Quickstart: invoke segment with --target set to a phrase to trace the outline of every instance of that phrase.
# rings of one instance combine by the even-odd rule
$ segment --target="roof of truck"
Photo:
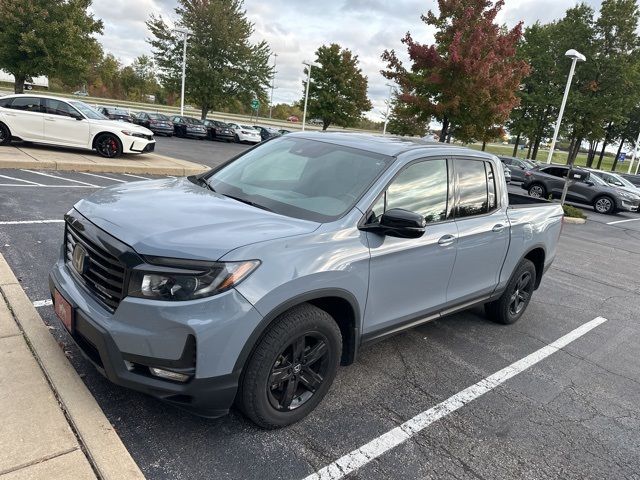
[[[454,151],[459,154],[461,153],[492,157],[491,154],[459,146],[438,142],[430,141],[414,137],[402,137],[390,135],[382,135],[348,132],[297,132],[286,135],[301,138],[305,138],[363,150],[384,155],[393,156],[397,156],[408,151],[424,149],[434,150],[434,154]]]

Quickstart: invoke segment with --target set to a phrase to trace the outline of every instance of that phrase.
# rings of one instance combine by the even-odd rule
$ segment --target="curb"
[[[586,223],[586,219],[582,218],[570,217],[564,216],[562,221],[566,224],[582,224]]]
[[[136,480],[145,478],[96,401],[62,351],[28,298],[1,253],[0,255],[0,289],[32,352],[55,394],[84,451],[99,477],[105,480],[131,479]]]

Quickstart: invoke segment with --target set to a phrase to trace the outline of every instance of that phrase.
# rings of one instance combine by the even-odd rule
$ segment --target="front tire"
[[[495,322],[503,324],[511,324],[516,322],[524,313],[529,303],[535,287],[536,279],[536,269],[533,263],[529,259],[524,259],[518,266],[512,276],[505,290],[499,298],[492,302],[485,304],[485,312],[488,317]]]
[[[96,150],[99,155],[105,158],[114,158],[119,157],[122,153],[123,149],[122,144],[117,136],[110,134],[106,133],[98,136],[95,142]]]
[[[9,145],[11,141],[11,133],[9,129],[5,124],[1,123],[0,124],[0,146],[2,146]]]
[[[245,415],[260,427],[268,429],[280,428],[297,422],[313,411],[328,391],[335,377],[340,361],[342,346],[342,339],[340,329],[332,317],[324,311],[310,304],[302,304],[280,315],[268,329],[258,344],[246,366],[241,382],[237,401],[240,408]]]
[[[606,196],[600,196],[594,201],[593,208],[596,213],[605,214],[611,214],[615,213],[615,204],[614,200],[610,197]]]

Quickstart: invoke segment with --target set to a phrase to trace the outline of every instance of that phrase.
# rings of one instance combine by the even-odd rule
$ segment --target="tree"
[[[498,135],[502,125],[518,102],[515,92],[529,69],[525,62],[515,57],[517,43],[521,36],[522,25],[518,24],[510,31],[494,23],[496,16],[504,4],[504,0],[499,0],[494,4],[489,0],[438,0],[439,12],[437,16],[431,11],[421,17],[424,23],[436,29],[434,45],[420,44],[409,33],[401,40],[407,47],[412,64],[410,69],[405,68],[393,50],[383,52],[382,59],[388,63],[388,69],[381,72],[386,78],[396,81],[404,92],[401,99],[425,119],[432,116],[443,124],[439,141],[444,142],[450,132],[451,127],[455,126],[457,138],[467,141],[477,138],[484,139]]]
[[[392,103],[392,108],[389,117],[389,122],[386,130],[393,134],[403,136],[423,136],[427,130],[428,122],[423,120],[419,114],[416,114],[412,106],[402,101],[399,94],[395,94]]]
[[[191,31],[188,41],[186,83],[186,96],[201,107],[203,120],[211,109],[221,109],[235,99],[248,104],[254,96],[266,98],[265,92],[270,83],[272,68],[268,63],[270,51],[265,41],[253,45],[249,39],[254,32],[253,24],[247,20],[242,0],[179,0],[176,12],[179,25]],[[153,55],[159,71],[159,76],[164,87],[177,91],[180,84],[182,61],[182,35],[172,30],[161,17],[151,16],[147,24],[153,36],[149,41],[153,49]]]
[[[316,62],[321,68],[314,68],[309,88],[308,111],[308,117],[322,119],[324,131],[333,123],[343,127],[355,126],[365,112],[371,110],[372,105],[367,96],[368,81],[358,66],[359,62],[358,57],[348,49],[343,49],[337,44],[320,46],[316,52]],[[306,81],[303,81],[303,96],[306,89]],[[306,79],[307,67],[304,71]]]
[[[53,76],[57,74],[61,76],[80,75],[85,72],[89,64],[88,60],[91,56],[86,52],[99,48],[92,34],[102,33],[103,23],[86,12],[92,0],[68,0],[64,1],[38,0],[1,0],[0,5],[0,67],[15,76],[15,93],[23,93],[26,78],[44,75]]]

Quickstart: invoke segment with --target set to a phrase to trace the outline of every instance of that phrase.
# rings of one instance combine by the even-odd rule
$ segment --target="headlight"
[[[137,137],[141,138],[148,139],[148,135],[141,133],[124,130],[120,132],[124,134],[124,135]]]
[[[257,260],[238,262],[201,262],[183,261],[181,265],[176,259],[150,259],[155,265],[141,266],[141,270],[134,270],[130,278],[128,289],[128,295],[141,298],[174,301],[183,301],[212,296],[232,288],[237,285],[255,270],[261,263]],[[161,267],[156,264],[168,265]]]
[[[633,193],[625,191],[620,191],[619,194],[624,198],[631,200],[639,200],[640,198],[640,196],[637,195]]]

